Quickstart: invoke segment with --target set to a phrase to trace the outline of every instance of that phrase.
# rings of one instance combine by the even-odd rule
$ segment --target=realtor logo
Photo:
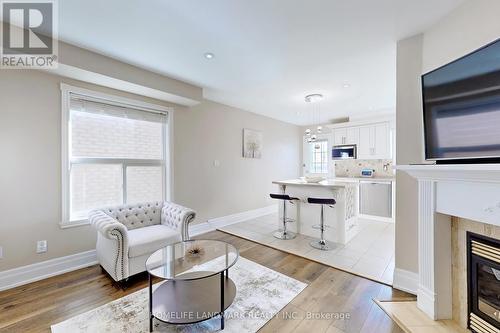
[[[5,68],[55,68],[57,63],[56,4],[55,0],[33,1],[29,1],[1,0],[2,33],[1,50],[1,58],[0,67]]]

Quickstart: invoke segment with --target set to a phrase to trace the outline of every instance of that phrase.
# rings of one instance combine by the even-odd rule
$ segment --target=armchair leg
[[[119,280],[119,284],[122,290],[125,291],[126,291],[129,285],[128,283],[129,279],[130,278],[126,278],[124,279],[120,281]]]
[[[129,286],[128,281],[129,279],[128,278],[118,281],[114,281],[113,279],[113,283],[112,283],[115,288],[120,289],[123,291],[125,291],[127,290]]]

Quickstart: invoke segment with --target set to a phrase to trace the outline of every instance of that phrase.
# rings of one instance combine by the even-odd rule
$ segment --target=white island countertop
[[[288,180],[274,181],[271,183],[281,185],[304,186],[322,187],[327,188],[342,188],[351,185],[349,181],[341,181],[334,179],[326,179],[322,181],[315,183],[309,183],[304,180],[300,179],[292,179]]]
[[[348,182],[371,181],[372,182],[391,182],[395,181],[395,177],[379,177],[375,176],[377,177],[338,177],[331,179],[334,180]]]

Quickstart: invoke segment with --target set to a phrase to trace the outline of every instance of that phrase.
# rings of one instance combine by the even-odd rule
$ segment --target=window
[[[324,140],[308,143],[309,147],[310,156],[309,173],[328,173],[328,141]]]
[[[168,183],[168,112],[144,107],[143,103],[132,101],[123,102],[123,98],[105,98],[91,96],[88,91],[84,94],[64,85],[63,132],[63,147],[68,150],[63,162],[66,171],[63,177],[63,223],[79,223],[86,222],[88,212],[96,208],[124,204],[168,199]]]

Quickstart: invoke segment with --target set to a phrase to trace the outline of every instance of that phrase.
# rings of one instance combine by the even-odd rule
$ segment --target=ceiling
[[[423,31],[458,5],[463,0],[201,0],[126,0],[65,0],[59,2],[59,35],[62,40],[132,64],[147,69],[203,87],[205,98],[299,125],[317,122],[307,110],[304,96],[311,93],[321,93],[326,97],[321,103],[321,122],[340,117],[394,112],[396,97],[396,41],[400,39]],[[209,51],[216,56],[210,61],[203,56]]]

